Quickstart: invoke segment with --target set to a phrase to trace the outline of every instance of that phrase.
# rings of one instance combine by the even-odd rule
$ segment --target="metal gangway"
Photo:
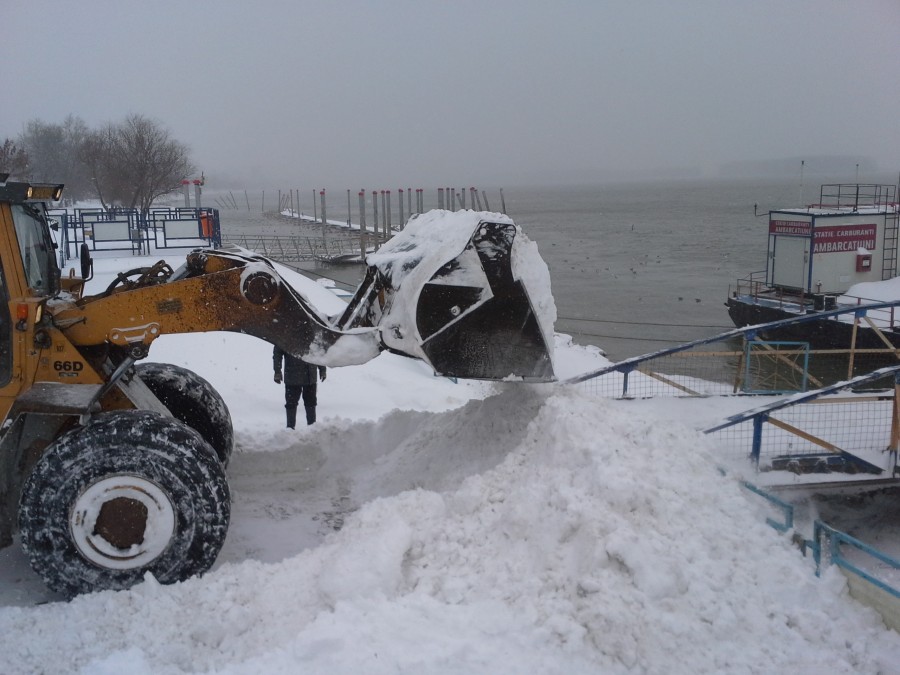
[[[355,232],[354,236],[332,237],[243,233],[225,236],[227,242],[255,252],[280,263],[290,263],[316,261],[330,263],[359,263],[364,262],[366,255],[375,251],[387,238],[383,235]]]

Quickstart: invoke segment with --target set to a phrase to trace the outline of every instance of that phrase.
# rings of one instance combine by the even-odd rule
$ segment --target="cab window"
[[[10,381],[12,370],[12,325],[9,307],[9,297],[5,280],[4,271],[0,263],[0,386],[4,386]]]
[[[54,246],[49,234],[49,230],[40,213],[32,207],[22,204],[13,204],[12,213],[27,285],[34,294],[45,296],[53,296],[59,291],[59,271],[56,264]]]

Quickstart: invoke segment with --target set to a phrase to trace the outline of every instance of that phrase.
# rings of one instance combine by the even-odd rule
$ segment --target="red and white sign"
[[[804,236],[809,236],[812,228],[810,221],[770,220],[769,227],[769,233],[777,235]]]
[[[861,247],[871,251],[875,249],[877,244],[877,225],[873,223],[869,224],[836,225],[830,226],[818,226],[813,230],[811,221],[771,220],[769,224],[769,234],[803,237],[813,237],[813,254],[823,253],[857,251]]]
[[[852,225],[844,225],[816,227],[813,238],[813,254],[823,253],[856,251],[861,248],[872,250],[876,249],[877,235],[877,224],[856,224]]]

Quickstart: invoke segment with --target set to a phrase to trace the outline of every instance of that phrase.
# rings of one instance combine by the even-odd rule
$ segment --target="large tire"
[[[234,441],[233,427],[230,413],[222,397],[208,381],[190,370],[172,364],[152,363],[141,363],[135,366],[135,371],[157,398],[163,402],[175,418],[198,431],[215,450],[223,465],[227,467],[232,452]]]
[[[230,516],[230,495],[223,468],[212,448],[191,427],[155,412],[128,410],[98,414],[86,425],[64,434],[43,454],[24,483],[20,501],[19,518],[22,545],[34,569],[53,590],[67,596],[104,589],[125,589],[140,581],[148,571],[161,583],[174,583],[205,572],[212,566],[225,540]]]

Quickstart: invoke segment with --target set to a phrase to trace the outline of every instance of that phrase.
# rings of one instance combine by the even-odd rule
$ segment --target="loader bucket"
[[[410,220],[405,229],[367,259],[368,275],[341,321],[347,326],[364,324],[380,326],[382,342],[387,349],[421,359],[429,363],[437,374],[450,377],[492,380],[517,379],[529,381],[552,381],[554,377],[551,347],[556,310],[550,291],[549,273],[533,242],[505,215],[490,213],[433,211]]]

